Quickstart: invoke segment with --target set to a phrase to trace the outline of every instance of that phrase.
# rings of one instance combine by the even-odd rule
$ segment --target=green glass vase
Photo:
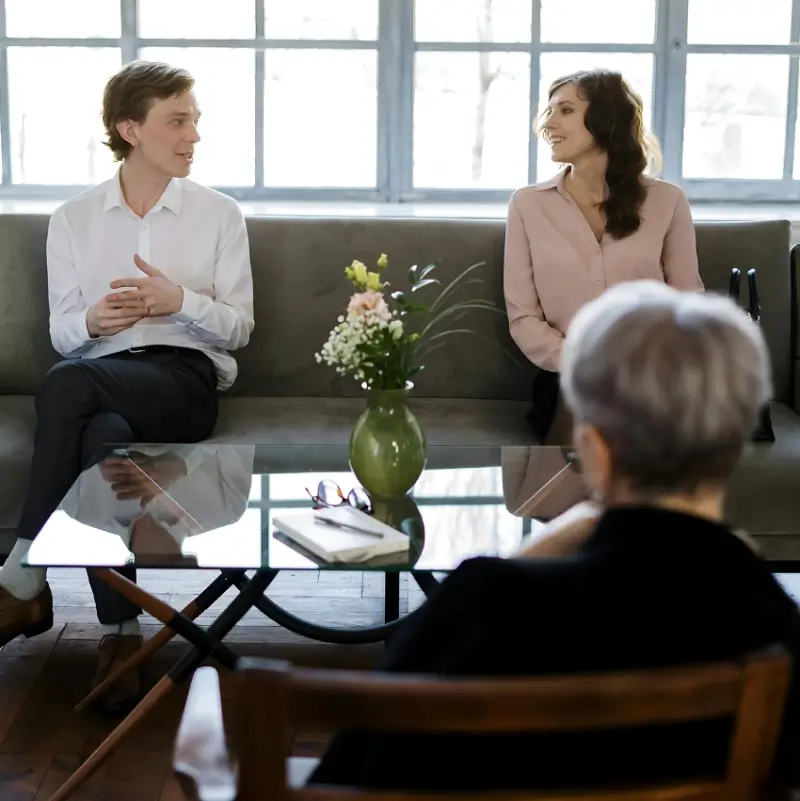
[[[368,390],[367,406],[357,422],[351,434],[349,450],[350,466],[363,487],[375,498],[393,498],[404,494],[413,487],[424,469],[427,459],[426,441],[422,429],[408,405],[410,386],[405,389],[386,390],[374,389]]]

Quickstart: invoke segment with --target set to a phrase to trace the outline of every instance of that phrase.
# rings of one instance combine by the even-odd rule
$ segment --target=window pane
[[[692,43],[721,44],[788,44],[790,40],[790,30],[792,0],[723,0],[689,0],[687,42]]]
[[[121,65],[120,50],[110,48],[10,47],[8,51],[9,70],[10,122],[12,145],[12,179],[14,183],[61,184],[90,184],[107,178],[115,172],[112,154],[102,143],[105,137],[101,119],[102,96],[105,84]]]
[[[415,498],[432,497],[450,497],[473,498],[477,496],[493,496],[502,497],[503,493],[502,480],[502,472],[500,467],[489,466],[466,469],[443,469],[425,470],[413,488],[413,494]]]
[[[690,178],[780,179],[783,171],[789,56],[690,54],[687,58],[686,85],[686,106],[683,147],[683,176]]]
[[[265,0],[265,36],[269,38],[378,40],[378,0],[291,0]]]
[[[601,2],[594,0],[542,0],[541,25],[541,39],[546,42],[613,43],[649,43],[654,41],[656,0],[605,0]]]
[[[515,188],[527,183],[528,166],[530,61],[527,54],[505,53],[443,53],[421,52],[416,54],[414,113],[414,185],[418,187],[453,188]]]
[[[72,0],[68,3],[63,0],[5,0],[7,35],[15,37],[103,37],[116,38],[120,36],[120,4],[106,0]]]
[[[371,187],[376,186],[377,108],[377,52],[371,51],[297,50],[269,50],[266,54],[265,119],[264,146],[265,182],[268,186]]]
[[[141,54],[143,59],[164,61],[187,69],[196,80],[195,91],[202,116],[199,126],[200,141],[191,175],[193,179],[212,186],[253,186],[255,177],[254,160],[255,150],[254,139],[255,55],[252,50],[216,48],[143,48]]]
[[[546,107],[548,100],[548,91],[552,82],[565,75],[578,70],[597,68],[604,68],[618,71],[637,93],[641,96],[644,107],[644,117],[647,124],[652,127],[653,65],[653,57],[648,54],[610,53],[546,53],[541,56],[540,66],[541,76],[537,114]],[[537,154],[537,169],[536,180],[540,182],[546,180],[556,174],[561,167],[552,161],[550,147],[540,138]]]
[[[452,0],[416,0],[414,5],[415,37],[417,41],[490,42],[528,42],[531,37],[531,19],[532,3],[525,0],[458,0],[458,10],[454,11]]]
[[[185,39],[190,38],[209,38],[214,39],[237,38],[251,38],[255,36],[255,0],[225,0],[224,4],[216,0],[138,0],[139,32],[140,36],[145,37]]]

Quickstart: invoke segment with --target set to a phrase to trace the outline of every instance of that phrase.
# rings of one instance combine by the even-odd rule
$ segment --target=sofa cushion
[[[0,529],[13,527],[17,523],[21,509],[22,501],[26,492],[31,460],[36,416],[33,396],[0,396]]]

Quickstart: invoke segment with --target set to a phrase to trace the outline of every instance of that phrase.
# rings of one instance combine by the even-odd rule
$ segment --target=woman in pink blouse
[[[528,417],[541,441],[550,444],[569,444],[572,424],[559,397],[558,373],[565,332],[578,309],[613,285],[637,279],[657,279],[682,290],[701,291],[704,287],[699,275],[694,228],[687,199],[679,187],[644,175],[646,168],[661,157],[656,142],[643,125],[642,102],[618,73],[600,70],[571,74],[552,83],[548,106],[539,119],[544,139],[551,147],[553,161],[567,166],[555,179],[515,191],[508,209],[505,251],[504,288],[511,335],[523,353],[540,369],[534,383],[534,407]]]

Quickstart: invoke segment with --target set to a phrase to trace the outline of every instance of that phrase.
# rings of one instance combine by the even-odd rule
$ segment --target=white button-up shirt
[[[215,364],[219,389],[227,389],[235,380],[238,365],[228,351],[245,346],[254,327],[252,278],[248,239],[243,214],[234,199],[187,179],[172,179],[154,208],[141,219],[124,202],[118,175],[62,204],[51,216],[47,242],[47,261],[51,340],[55,349],[65,357],[93,358],[152,345],[167,345],[197,349],[207,354]],[[183,306],[177,315],[144,319],[124,331],[108,337],[90,338],[85,317],[89,308],[111,292],[110,283],[117,279],[143,276],[132,260],[136,254],[183,288]]]

